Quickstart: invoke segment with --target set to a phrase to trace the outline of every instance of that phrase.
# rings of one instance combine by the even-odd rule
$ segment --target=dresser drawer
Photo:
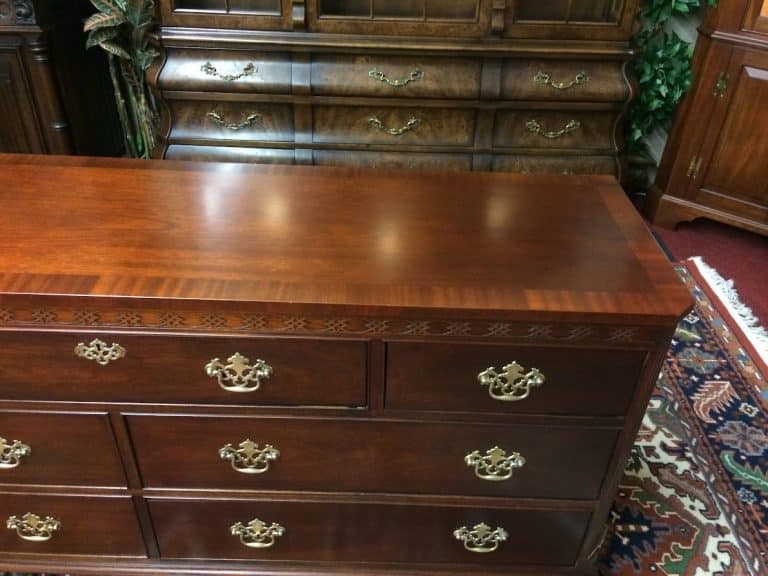
[[[475,111],[466,109],[426,108],[362,107],[316,106],[314,110],[314,129],[313,138],[316,143],[383,144],[395,146],[415,145],[448,146],[472,146],[474,139]]]
[[[281,53],[244,51],[218,50],[168,49],[165,63],[157,83],[162,90],[242,93],[290,93],[292,76],[290,55]]]
[[[515,100],[622,102],[628,99],[630,95],[629,85],[623,73],[623,61],[542,60],[511,59],[505,61],[502,67],[501,90],[503,98]]]
[[[4,553],[87,555],[110,556],[146,557],[146,552],[136,518],[132,501],[129,497],[53,496],[49,495],[0,493],[0,520],[3,525],[11,524],[12,528],[0,530],[0,550]],[[20,533],[28,537],[38,537],[40,541],[31,541],[20,537]]]
[[[380,152],[324,150],[315,150],[313,154],[314,164],[319,165],[350,166],[385,169],[397,168],[437,170],[468,171],[472,169],[472,156],[468,154],[428,153]]]
[[[4,332],[0,336],[0,398],[55,401],[114,401],[167,403],[172,402],[265,405],[337,406],[360,406],[366,403],[366,344],[360,341],[259,338],[244,338],[116,334]],[[83,355],[100,350],[104,353],[117,348],[104,348],[116,344],[124,350],[124,356],[110,361],[105,365],[74,353],[79,344],[84,344]],[[260,359],[272,370],[269,376],[257,378],[256,368]],[[103,345],[91,344],[98,339]]]
[[[267,141],[290,142],[294,140],[293,113],[291,105],[247,102],[227,102],[183,101],[168,101],[173,119],[170,140],[176,141],[212,140],[217,141]]]
[[[405,409],[468,412],[520,412],[540,414],[584,415],[623,415],[628,407],[645,358],[645,352],[634,351],[436,343],[393,342],[387,345],[386,407],[392,409]],[[521,382],[516,389],[508,390],[503,386],[505,369],[509,365],[510,380]],[[484,374],[487,384],[481,383],[479,375],[492,366],[498,375]],[[541,372],[544,381],[538,386],[532,368]],[[521,367],[517,371],[511,365],[515,362]]]
[[[254,163],[267,164],[295,164],[295,153],[293,149],[270,148],[258,148],[243,146],[208,146],[176,144],[169,146],[164,155],[165,159],[201,161]]]
[[[164,417],[135,415],[127,418],[144,484],[149,488],[229,489],[440,494],[588,499],[597,498],[616,440],[617,430],[546,426],[504,426],[327,419]]]
[[[522,173],[527,174],[545,174],[568,175],[593,174],[606,174],[617,175],[618,167],[616,159],[609,156],[565,156],[559,155],[555,156],[531,155],[498,155],[494,157],[492,167],[493,171]]]
[[[126,482],[108,418],[103,414],[68,414],[0,412],[0,441],[3,445],[0,458],[0,484],[106,487],[126,487]]]
[[[149,505],[155,526],[161,558],[209,558],[259,560],[305,560],[339,562],[512,565],[521,563],[532,564],[570,565],[576,560],[590,516],[587,511],[506,510],[349,503],[241,500],[237,501],[175,501],[168,499],[151,499]],[[498,549],[492,552],[480,553],[467,550],[453,533],[465,527],[469,532],[480,523],[507,531],[507,540],[498,543]],[[239,538],[252,542],[259,537],[262,544],[273,542],[271,546],[258,548],[244,545]],[[256,523],[249,526],[254,519],[274,530],[267,532]]]
[[[610,111],[580,111],[560,110],[556,111],[526,110],[499,110],[496,115],[493,138],[493,145],[499,147],[530,148],[561,148],[585,150],[601,150],[612,153],[615,149],[614,134],[618,113]]]
[[[481,77],[481,65],[479,60],[454,58],[365,55],[354,56],[321,54],[313,58],[311,73],[312,90],[314,94],[323,95],[444,98],[458,99],[467,98],[474,99],[479,97]]]

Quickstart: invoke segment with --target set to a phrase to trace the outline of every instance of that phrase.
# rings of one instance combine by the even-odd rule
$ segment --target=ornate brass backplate
[[[463,543],[465,548],[471,552],[480,553],[489,553],[498,549],[500,543],[508,540],[508,533],[503,528],[499,527],[493,529],[485,523],[480,523],[469,529],[465,526],[460,527],[454,531],[454,537]]]
[[[94,339],[88,344],[82,343],[78,343],[73,352],[79,357],[94,361],[104,367],[112,361],[125,357],[126,353],[126,349],[115,343],[108,345],[104,342],[98,339]]]
[[[239,536],[241,544],[253,548],[267,548],[273,546],[276,538],[282,536],[285,532],[285,528],[278,524],[274,523],[268,525],[259,519],[255,518],[245,525],[239,521],[230,527],[231,534]]]
[[[218,358],[214,358],[205,365],[205,372],[209,377],[216,378],[221,388],[231,392],[251,392],[259,389],[262,379],[267,379],[273,374],[273,369],[264,361],[258,358],[253,365],[248,358],[239,353],[235,353],[227,359],[227,364],[222,363]]]
[[[14,515],[8,518],[6,524],[8,529],[16,530],[18,536],[25,540],[35,542],[41,542],[50,540],[53,536],[61,527],[61,522],[58,520],[49,516],[42,518],[38,515],[27,512],[20,518]]]
[[[259,474],[267,471],[270,467],[270,463],[276,460],[279,456],[280,452],[270,444],[266,444],[263,448],[249,439],[247,439],[240,443],[238,448],[234,448],[231,444],[227,444],[219,450],[219,455],[221,459],[230,461],[232,468],[238,472],[249,474]]]
[[[466,455],[464,459],[466,465],[473,468],[476,476],[484,480],[493,481],[502,481],[511,478],[515,469],[522,468],[526,462],[525,458],[517,452],[513,452],[509,455],[502,449],[495,445],[493,448],[486,450],[485,455],[476,450]]]
[[[8,469],[17,467],[20,463],[22,458],[31,454],[31,447],[28,445],[16,440],[9,442],[4,438],[0,437],[0,469]]]
[[[532,368],[526,372],[521,365],[514,361],[504,366],[500,374],[494,367],[490,367],[478,374],[478,379],[482,386],[489,386],[489,395],[496,400],[505,401],[518,401],[523,400],[529,396],[533,388],[542,386],[545,381],[544,375],[537,368]]]

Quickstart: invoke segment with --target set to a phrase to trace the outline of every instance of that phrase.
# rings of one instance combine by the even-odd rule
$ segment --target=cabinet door
[[[31,95],[27,90],[27,81],[20,54],[17,48],[12,46],[6,47],[0,45],[0,152],[35,153],[44,153],[45,151],[35,114]]]
[[[162,23],[167,26],[181,26],[244,29],[289,30],[294,26],[293,17],[290,8],[290,0],[162,0],[160,6]]]
[[[557,38],[568,37],[588,39],[602,38],[609,39],[621,39],[628,36],[637,5],[637,0],[510,0],[507,4],[507,13],[505,35],[516,37],[542,37]]]
[[[768,0],[752,0],[745,24],[744,28],[763,34],[768,34]]]

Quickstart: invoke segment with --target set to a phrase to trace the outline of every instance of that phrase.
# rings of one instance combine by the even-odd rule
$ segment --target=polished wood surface
[[[501,311],[509,318],[524,312],[561,318],[599,312],[606,315],[630,315],[642,323],[667,322],[687,306],[689,298],[620,188],[611,177],[532,177],[508,175],[387,172],[345,169],[76,160],[47,161],[36,157],[0,156],[1,227],[0,250],[7,255],[0,264],[0,291],[49,294],[232,300],[289,305],[307,303],[349,307],[432,310],[480,316]]]

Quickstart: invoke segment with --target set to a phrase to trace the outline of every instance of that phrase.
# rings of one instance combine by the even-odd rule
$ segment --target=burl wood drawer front
[[[125,487],[126,483],[108,417],[103,414],[68,414],[0,412],[0,443],[4,444],[0,458],[0,484],[106,487]]]
[[[164,155],[164,159],[225,162],[236,162],[270,164],[295,164],[295,153],[293,149],[266,148],[256,148],[241,146],[202,146],[177,144],[169,146]]]
[[[478,98],[480,90],[481,66],[478,60],[465,59],[368,55],[353,56],[324,54],[314,56],[311,71],[312,90],[314,94],[323,95],[398,97],[423,97],[459,99],[464,98]]]
[[[166,63],[161,72],[158,82],[159,87],[164,90],[223,92],[290,93],[292,76],[290,55],[281,53],[244,51],[217,50],[168,49]]]
[[[0,551],[7,553],[88,555],[111,556],[146,557],[146,552],[136,518],[132,501],[129,497],[53,496],[49,495],[0,493],[0,520],[4,526],[13,526],[0,531]]]
[[[161,556],[167,558],[206,558],[263,560],[298,560],[348,562],[377,562],[443,564],[490,564],[494,565],[533,564],[570,565],[576,560],[590,515],[587,511],[506,510],[371,504],[274,501],[180,501],[153,499],[148,502],[155,526]],[[494,533],[489,540],[500,538],[502,529],[508,537],[492,552],[469,551],[453,533],[465,528],[468,533],[481,523],[488,525]],[[241,537],[247,542],[258,540],[263,547],[247,546],[241,542]]]
[[[355,107],[327,106],[314,106],[314,141],[318,143],[345,143],[405,145],[464,146],[471,146],[474,138],[475,110],[432,108]]]
[[[576,156],[570,157],[559,155],[555,156],[511,155],[498,155],[494,157],[492,167],[493,171],[522,173],[527,174],[547,174],[568,175],[591,174],[607,174],[618,175],[618,165],[615,158],[608,156]]]
[[[513,59],[505,61],[502,67],[501,89],[503,98],[518,100],[573,101],[612,102],[610,101],[624,102],[629,96],[629,87],[622,70],[624,64],[620,61],[539,60]]]
[[[168,101],[173,119],[170,137],[172,141],[214,140],[219,141],[266,141],[289,142],[294,141],[293,116],[292,106],[285,104],[274,104],[250,102],[224,102]]]
[[[467,171],[472,170],[472,156],[468,154],[428,153],[374,152],[359,151],[315,150],[313,154],[314,165],[345,166],[357,166],[382,169],[397,168],[440,170]]]
[[[532,110],[499,110],[496,115],[493,138],[494,146],[521,148],[564,148],[573,149],[615,151],[614,132],[618,113],[610,111],[576,111],[564,110],[554,111]]]
[[[403,409],[472,412],[520,412],[542,414],[582,415],[623,415],[628,407],[646,354],[640,351],[604,350],[488,345],[394,342],[387,345],[386,407],[392,409]]]
[[[618,435],[616,430],[544,426],[499,426],[446,423],[415,423],[379,421],[266,418],[234,418],[129,416],[127,420],[144,484],[151,488],[285,490],[475,495],[587,499],[597,498]]]
[[[126,334],[50,333],[5,332],[0,335],[0,398],[57,401],[118,401],[163,403],[176,402],[255,405],[340,406],[360,406],[366,403],[366,345],[363,341],[179,336],[175,337]],[[110,352],[116,357],[101,364],[87,355],[103,359]]]

